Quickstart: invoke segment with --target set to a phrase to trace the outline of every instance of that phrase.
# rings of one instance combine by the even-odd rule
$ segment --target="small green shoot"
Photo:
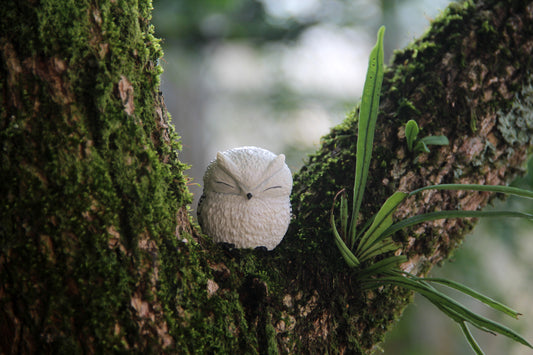
[[[405,130],[405,134],[409,151],[412,152],[414,147],[414,143],[416,142],[418,136],[419,130],[419,128],[417,122],[413,120],[409,120],[406,125]]]
[[[432,212],[408,218],[397,222],[393,221],[394,212],[408,197],[426,190],[460,190],[483,191],[495,193],[511,194],[526,198],[533,198],[533,192],[513,187],[469,184],[448,184],[427,186],[408,193],[398,191],[388,198],[377,213],[358,232],[356,226],[370,165],[383,73],[383,45],[384,27],[380,27],[378,34],[378,40],[370,55],[369,66],[363,92],[358,123],[358,132],[355,175],[351,216],[349,216],[348,201],[345,190],[341,190],[334,198],[330,219],[335,242],[342,256],[350,268],[356,269],[358,279],[363,289],[369,289],[387,285],[399,286],[421,294],[460,326],[468,342],[476,354],[484,354],[473,337],[466,323],[487,332],[504,335],[528,347],[533,348],[524,338],[502,325],[474,313],[464,306],[436,289],[432,284],[440,284],[456,290],[516,319],[519,313],[504,305],[463,285],[446,279],[430,278],[423,278],[401,271],[399,265],[408,259],[403,255],[390,256],[399,248],[391,237],[399,230],[428,221],[440,219],[474,217],[515,217],[533,219],[533,215],[515,211],[473,211],[453,210]],[[419,128],[416,122],[412,120],[406,124],[406,134],[408,149],[415,152],[429,152],[428,145],[448,145],[448,139],[443,136],[430,136],[418,140]],[[340,225],[338,230],[335,215],[335,205],[339,205],[340,213]]]
[[[408,149],[410,152],[419,153],[423,152],[428,153],[430,152],[428,145],[437,145],[441,146],[450,144],[447,137],[442,135],[436,136],[428,136],[418,140],[418,135],[420,131],[417,122],[413,120],[409,120],[406,125],[405,130],[405,134],[407,142]]]

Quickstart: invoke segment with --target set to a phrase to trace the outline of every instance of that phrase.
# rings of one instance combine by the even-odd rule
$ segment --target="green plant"
[[[471,347],[478,354],[484,354],[470,332],[467,323],[487,332],[504,335],[529,347],[533,347],[517,333],[502,325],[477,314],[435,288],[433,284],[440,284],[452,288],[476,299],[489,306],[510,316],[517,318],[519,313],[504,305],[465,286],[450,280],[418,277],[400,270],[399,265],[408,259],[403,255],[390,255],[399,248],[392,238],[395,232],[419,223],[440,219],[471,217],[492,217],[496,216],[528,218],[533,220],[533,215],[515,211],[471,211],[453,210],[433,212],[404,219],[394,223],[393,214],[401,203],[408,197],[426,190],[467,190],[495,192],[533,198],[533,192],[517,188],[504,186],[451,184],[435,185],[424,187],[408,193],[398,191],[388,198],[375,215],[357,232],[357,221],[369,170],[383,74],[383,45],[384,27],[380,27],[377,42],[371,53],[359,113],[355,176],[351,217],[349,221],[348,199],[344,189],[335,196],[330,219],[335,242],[348,266],[356,269],[356,276],[363,289],[369,289],[387,285],[399,286],[419,293],[426,298],[449,317],[458,323]],[[411,122],[408,143],[412,147],[418,135],[418,124]],[[340,224],[338,229],[334,211],[339,197]]]
[[[419,127],[416,121],[410,119],[406,124],[405,130],[405,134],[407,142],[408,149],[410,152],[419,153],[423,152],[428,153],[430,152],[428,145],[448,145],[449,143],[447,137],[442,135],[436,136],[429,136],[419,139],[418,135],[420,131]]]

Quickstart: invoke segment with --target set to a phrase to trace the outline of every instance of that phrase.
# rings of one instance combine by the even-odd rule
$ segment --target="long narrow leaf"
[[[358,272],[358,279],[369,276],[377,274],[390,272],[392,268],[393,268],[406,261],[407,261],[407,257],[403,255],[397,256],[392,256],[379,261],[374,263],[368,267],[365,268]]]
[[[441,284],[454,289],[474,298],[496,310],[500,311],[514,318],[518,318],[520,313],[503,304],[468,287],[459,283],[450,280],[439,278],[424,278],[423,280],[427,282],[432,282]]]
[[[451,319],[455,321],[456,323],[461,324],[466,322],[465,318],[457,308],[451,307],[447,304],[444,304],[436,302],[430,299],[427,299],[442,312]],[[496,335],[498,334],[494,332],[489,329],[481,327],[482,326],[478,325],[477,328],[492,335]]]
[[[442,304],[437,303],[441,301],[436,301],[424,296],[451,318],[455,319],[459,316],[460,321],[455,320],[459,323],[464,322],[468,322],[477,328],[485,332],[495,335],[500,334],[505,336],[528,347],[533,348],[533,346],[517,333],[503,325],[483,317],[472,312],[463,306],[457,303],[457,307],[446,302]],[[454,317],[451,316],[453,313]]]
[[[484,353],[472,335],[465,322],[459,322],[459,324],[466,338],[474,352],[478,355],[484,355]]]
[[[391,239],[387,239],[373,245],[367,249],[361,254],[357,254],[361,263],[376,256],[387,253],[392,251],[396,251],[398,249],[398,245]]]
[[[472,211],[452,210],[450,211],[440,211],[423,214],[404,219],[394,224],[384,231],[381,237],[384,238],[393,234],[405,228],[428,221],[438,220],[439,219],[462,218],[502,217],[512,217],[529,219],[533,219],[533,215],[514,211]]]
[[[440,293],[428,283],[421,279],[417,279],[417,281],[421,286],[426,288],[429,292],[427,295],[423,296],[442,312],[451,319],[460,324],[470,320],[466,314],[462,311],[463,306],[460,304],[454,304],[456,303],[452,298],[451,302],[445,300],[443,301],[438,297]],[[498,335],[495,332],[479,324],[474,325],[479,329],[485,332],[489,333],[493,335]],[[410,279],[413,275],[406,273]],[[442,294],[445,298],[446,296]]]
[[[379,238],[383,232],[393,224],[392,215],[408,195],[406,192],[397,191],[385,201],[376,215],[372,224],[362,237],[358,244],[356,254],[359,255],[364,254],[367,249],[377,242],[379,242]]]
[[[450,309],[464,320],[468,322],[482,330],[494,332],[508,337],[528,347],[533,348],[524,338],[512,330],[498,323],[483,317],[471,311],[456,301],[431,287],[429,287],[422,282],[405,277],[398,277],[393,276],[374,279],[379,282],[373,284],[376,286],[390,284],[407,288],[418,293],[426,298],[434,304],[441,307],[445,307]],[[456,317],[452,318],[457,321]],[[363,283],[367,280],[362,280]]]
[[[367,220],[365,222],[362,227],[358,230],[358,234],[356,238],[356,240],[359,240],[361,237],[371,225],[373,223],[375,216],[375,215],[373,216]]]
[[[528,198],[533,198],[533,191],[508,186],[490,185],[466,184],[442,184],[440,185],[433,185],[420,188],[409,193],[413,195],[425,190],[460,190],[483,191],[501,193],[515,195]]]
[[[355,176],[352,213],[350,227],[350,248],[354,246],[356,233],[356,223],[366,184],[373,146],[374,133],[377,116],[384,69],[383,68],[384,59],[383,48],[383,38],[385,29],[383,26],[378,30],[377,42],[370,55],[368,68],[361,101],[358,125],[358,132]]]
[[[522,314],[501,303],[496,301],[489,297],[484,295],[479,292],[468,287],[464,285],[448,279],[439,278],[423,277],[418,277],[406,272],[397,270],[396,273],[403,275],[416,280],[432,287],[429,283],[437,283],[448,287],[456,290],[478,300],[479,301],[494,309],[502,312],[516,319]]]
[[[343,234],[341,235],[345,238],[347,238],[348,224],[348,202],[344,192],[341,196],[340,204],[341,220],[341,230]]]
[[[443,307],[450,308],[456,314],[460,316],[463,320],[468,322],[482,330],[494,332],[506,336],[531,348],[533,347],[523,338],[518,334],[510,329],[500,324],[485,318],[476,314],[454,300],[430,287],[428,287],[422,283],[416,281],[405,277],[386,277],[378,279],[381,285],[386,284],[401,286],[416,292],[423,296],[440,308]],[[457,321],[456,317],[452,318]]]
[[[360,264],[359,260],[355,256],[346,245],[340,236],[337,230],[335,222],[334,214],[331,213],[330,221],[335,238],[335,242],[342,255],[349,267],[358,267]]]

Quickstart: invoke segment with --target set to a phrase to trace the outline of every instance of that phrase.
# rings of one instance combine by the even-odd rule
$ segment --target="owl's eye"
[[[270,186],[263,190],[263,193],[265,197],[278,197],[286,195],[287,193],[286,189],[281,185],[277,185],[273,186]]]
[[[263,192],[273,189],[279,189],[283,187],[281,186],[274,186],[270,187],[264,190]]]
[[[229,194],[238,194],[240,190],[238,186],[234,183],[232,181],[228,182],[220,180],[214,180],[211,186],[212,190],[212,191],[220,193]]]
[[[221,184],[231,188],[235,188],[234,186],[225,182],[221,181],[216,181],[217,184]]]

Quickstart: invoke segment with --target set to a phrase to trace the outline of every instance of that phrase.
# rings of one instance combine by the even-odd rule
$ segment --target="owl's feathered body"
[[[198,207],[198,220],[204,232],[209,235],[217,242],[224,242],[233,244],[239,248],[253,248],[263,246],[270,250],[274,249],[280,243],[288,228],[291,213],[290,194],[292,187],[292,175],[285,162],[284,154],[277,155],[267,150],[255,147],[240,147],[217,153],[217,159],[210,163],[204,176],[204,192]]]

